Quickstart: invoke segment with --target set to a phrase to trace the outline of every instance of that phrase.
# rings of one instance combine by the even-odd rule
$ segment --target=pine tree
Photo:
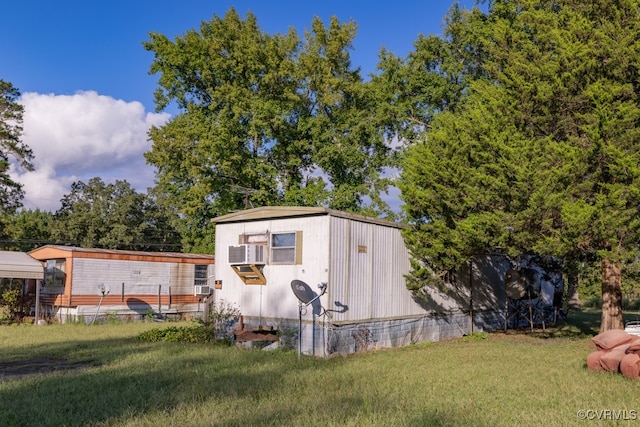
[[[453,268],[475,253],[499,248],[508,253],[531,252],[562,257],[568,265],[582,259],[601,259],[602,268],[603,315],[601,329],[622,328],[620,271],[637,254],[640,169],[637,160],[640,151],[639,117],[639,1],[603,2],[504,0],[491,3],[485,19],[468,19],[461,23],[470,34],[478,35],[475,51],[482,52],[481,69],[465,87],[464,96],[456,110],[438,110],[419,143],[412,145],[407,152],[401,182],[406,214],[415,227],[405,235],[415,259],[410,287],[420,287],[436,273]],[[451,40],[449,50],[465,48]]]
[[[21,185],[13,180],[8,174],[10,165],[12,159],[16,161],[16,165],[30,171],[34,169],[31,163],[33,157],[32,150],[21,141],[23,128],[22,129],[24,107],[18,102],[20,95],[20,91],[8,82],[0,80],[0,215],[13,213],[18,208],[22,206],[23,191]]]

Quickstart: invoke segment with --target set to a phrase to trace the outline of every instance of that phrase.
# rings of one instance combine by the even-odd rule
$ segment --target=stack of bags
[[[596,351],[592,352],[587,358],[587,369],[598,372],[602,371],[622,373],[626,378],[633,379],[640,379],[640,336],[633,335],[629,334],[622,330],[609,330],[591,338],[596,347]]]

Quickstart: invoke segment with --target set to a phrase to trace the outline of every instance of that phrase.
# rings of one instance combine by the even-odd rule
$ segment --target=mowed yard
[[[589,372],[585,366],[586,356],[595,349],[589,338],[597,333],[599,312],[574,312],[568,323],[545,331],[478,334],[465,338],[323,359],[303,357],[299,361],[296,352],[248,350],[213,345],[138,341],[137,336],[147,329],[170,326],[156,323],[133,323],[94,325],[0,326],[0,426],[302,426],[550,426],[630,424],[640,409],[640,384],[617,374]],[[30,367],[32,374],[19,374]]]

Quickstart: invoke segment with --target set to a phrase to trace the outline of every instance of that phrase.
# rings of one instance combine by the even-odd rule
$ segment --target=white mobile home
[[[396,346],[459,336],[470,332],[499,328],[504,324],[505,291],[503,276],[509,266],[502,257],[480,257],[459,272],[443,292],[429,291],[428,301],[416,300],[406,287],[404,277],[410,270],[409,255],[401,234],[402,224],[316,207],[262,207],[234,213],[212,219],[216,224],[216,279],[215,300],[235,304],[242,314],[245,323],[255,327],[296,328],[302,312],[302,352],[324,357],[336,352],[347,353],[368,348]],[[299,313],[299,299],[291,288],[294,280],[305,282],[317,296],[321,293],[318,284],[327,283],[326,293]]]

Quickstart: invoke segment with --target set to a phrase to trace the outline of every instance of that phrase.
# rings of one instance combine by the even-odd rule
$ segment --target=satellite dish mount
[[[93,320],[91,323],[92,324],[94,323],[97,317],[103,300],[105,296],[106,296],[110,293],[110,289],[109,285],[104,285],[106,284],[102,283],[98,285],[97,285],[96,289],[98,294],[100,297],[99,303]]]
[[[301,356],[302,328],[302,315],[306,308],[308,306],[312,304],[327,292],[327,283],[323,282],[319,284],[320,294],[316,294],[305,282],[298,280],[291,280],[291,287],[293,292],[298,299],[299,322],[298,323],[298,360]]]

